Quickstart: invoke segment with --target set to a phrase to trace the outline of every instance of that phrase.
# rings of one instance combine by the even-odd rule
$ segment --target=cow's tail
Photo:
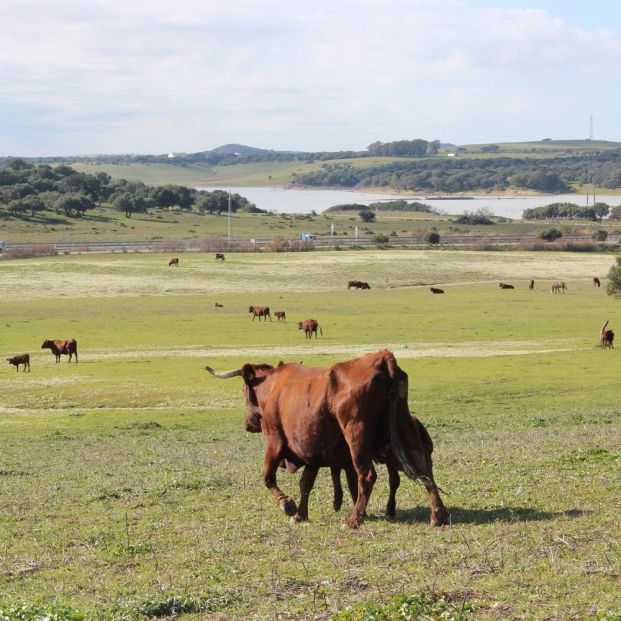
[[[404,473],[410,478],[414,480],[420,478],[423,483],[428,484],[433,484],[433,481],[427,476],[418,470],[409,452],[403,443],[399,429],[399,419],[400,413],[404,411],[401,405],[404,401],[407,403],[408,386],[408,380],[407,376],[398,366],[393,354],[388,352],[385,358],[386,366],[391,382],[389,397],[389,429],[391,449],[403,468]]]
[[[323,333],[320,325],[318,323],[317,326],[321,335],[322,337],[323,335]]]

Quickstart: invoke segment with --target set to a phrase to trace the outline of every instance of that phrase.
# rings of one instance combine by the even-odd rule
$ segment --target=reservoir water
[[[326,189],[289,189],[273,187],[238,187],[229,189],[245,197],[259,208],[280,213],[309,213],[313,211],[320,213],[332,206],[341,204],[354,203],[367,205],[372,202],[401,199],[426,203],[441,212],[449,214],[462,214],[466,211],[473,212],[482,209],[489,209],[494,215],[512,218],[521,218],[524,209],[545,206],[555,202],[569,202],[584,206],[593,204],[593,196],[576,194],[527,196],[483,196],[438,198],[415,193],[401,194],[383,194],[357,191]],[[621,205],[621,195],[604,195],[595,197],[597,201],[604,202],[611,206]],[[212,190],[225,188],[203,187],[198,189]]]

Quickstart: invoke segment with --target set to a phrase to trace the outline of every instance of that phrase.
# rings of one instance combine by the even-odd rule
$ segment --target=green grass
[[[386,251],[227,256],[226,264],[214,263],[211,255],[183,254],[180,268],[171,270],[161,255],[92,255],[0,262],[0,354],[31,353],[32,373],[22,373],[7,364],[0,372],[0,610],[11,619],[139,619],[178,616],[184,619],[317,619],[340,613],[339,619],[393,619],[403,607],[433,619],[586,618],[620,609],[621,542],[617,517],[621,499],[621,418],[618,352],[596,348],[599,327],[606,318],[618,332],[619,302],[590,285],[592,275],[605,276],[614,259],[603,254],[412,252]],[[262,437],[244,432],[244,412],[239,380],[218,381],[202,371],[206,363],[223,370],[248,362],[294,360],[323,365],[388,346],[410,376],[410,408],[426,423],[435,442],[435,471],[454,524],[432,530],[422,485],[403,480],[395,521],[382,517],[388,482],[382,466],[363,528],[354,533],[341,529],[344,516],[332,512],[330,477],[322,471],[310,501],[310,523],[292,526],[277,508],[260,480],[263,449]],[[55,364],[50,351],[38,349],[44,338],[76,337],[81,362]],[[264,304],[287,311],[288,323],[253,323],[246,312],[248,304]],[[294,322],[312,316],[319,320],[325,336],[308,343]],[[371,291],[346,291],[346,280],[356,277],[371,282]],[[297,475],[281,474],[282,487],[297,497]],[[570,287],[566,295],[550,295],[549,284],[563,278]],[[441,283],[445,296],[431,296],[425,283]],[[513,292],[498,289],[500,279],[517,285]]]

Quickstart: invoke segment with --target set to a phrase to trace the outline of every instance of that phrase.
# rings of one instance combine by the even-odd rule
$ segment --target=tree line
[[[453,193],[473,191],[503,191],[512,188],[550,193],[571,193],[573,185],[585,185],[592,184],[597,187],[613,189],[621,187],[621,149],[594,154],[580,154],[572,156],[549,158],[516,158],[504,157],[482,158],[425,158],[359,168],[348,162],[326,162],[317,170],[293,175],[293,185],[347,187],[374,187],[389,188],[395,191],[411,191]]]
[[[177,208],[181,210],[195,209],[201,213],[218,214],[228,210],[229,193],[221,190],[205,191],[178,185],[148,186],[141,182],[122,179],[114,180],[106,173],[87,174],[79,172],[67,165],[35,164],[21,158],[7,158],[0,170],[0,211],[16,216],[27,215],[34,217],[41,212],[48,211],[71,217],[81,217],[88,211],[98,206],[107,206],[122,212],[129,218],[135,213],[144,213],[151,209]],[[231,194],[231,211],[263,212],[239,194]]]

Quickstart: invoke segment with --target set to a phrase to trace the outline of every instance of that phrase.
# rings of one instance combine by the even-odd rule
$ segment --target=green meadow
[[[615,258],[606,254],[376,250],[352,252],[227,254],[225,263],[213,261],[213,254],[180,253],[180,268],[168,267],[168,254],[75,255],[0,262],[0,357],[29,352],[31,373],[0,366],[0,620],[10,619],[294,619],[618,619],[621,614],[621,393],[619,352],[598,348],[599,329],[605,319],[621,335],[620,300],[605,295],[605,277]],[[434,472],[453,520],[450,526],[432,530],[424,486],[403,477],[395,520],[383,516],[389,485],[382,465],[362,529],[353,532],[341,528],[352,501],[335,514],[329,473],[321,471],[311,498],[309,523],[294,525],[278,509],[260,479],[264,446],[260,435],[245,433],[243,397],[239,378],[218,381],[203,370],[206,364],[224,371],[251,362],[301,361],[322,366],[388,347],[409,375],[409,407],[427,426],[434,441]],[[56,362],[41,343],[47,338],[77,338],[79,363]],[[287,311],[287,322],[251,322],[249,304]],[[306,341],[295,322],[312,317],[319,321],[324,336]],[[423,606],[418,617],[395,612],[400,596],[411,596]],[[298,499],[298,474],[279,473],[282,488]],[[348,279],[368,280],[371,291],[346,291]],[[551,295],[549,286],[558,279],[567,282],[567,294]],[[444,288],[445,295],[431,295],[430,284]],[[499,290],[499,281],[514,284],[515,290]],[[603,279],[599,290],[591,285],[593,275]]]

